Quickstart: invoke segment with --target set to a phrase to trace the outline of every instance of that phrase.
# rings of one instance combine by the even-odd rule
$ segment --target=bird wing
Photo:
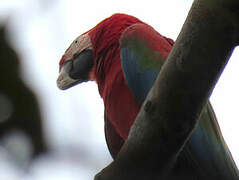
[[[210,177],[218,179],[238,179],[238,171],[230,152],[223,138],[218,124],[212,108],[209,101],[202,111],[199,122],[178,158],[178,160],[175,166],[174,172],[180,176],[183,176],[183,173],[187,174],[191,173],[193,177]],[[142,104],[145,99],[155,80],[173,45],[173,41],[161,35],[151,27],[145,24],[136,24],[127,28],[123,33],[120,40],[120,46],[121,64],[125,78],[130,89],[139,103]]]
[[[151,27],[147,25],[143,24],[136,24],[127,28],[123,33],[120,40],[120,46],[121,62],[124,75],[128,83],[129,88],[130,88],[138,102],[142,104],[146,96],[153,84],[158,74],[172,47],[172,44],[168,41],[169,40],[158,33]]]

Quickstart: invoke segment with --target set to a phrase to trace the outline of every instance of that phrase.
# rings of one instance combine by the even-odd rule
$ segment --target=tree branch
[[[113,162],[99,173],[95,178],[97,180],[108,180],[149,179],[151,180],[160,178],[163,179],[169,174],[180,151],[191,134],[196,124],[202,108],[205,104],[211,93],[233,50],[238,43],[239,11],[239,0],[195,0],[187,18],[173,48],[154,85],[147,97],[132,127],[128,138],[117,157]]]

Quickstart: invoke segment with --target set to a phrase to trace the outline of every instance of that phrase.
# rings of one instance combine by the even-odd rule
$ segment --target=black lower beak
[[[87,80],[89,79],[89,73],[91,70],[93,66],[93,54],[92,50],[88,50],[90,49],[83,51],[77,55],[75,56],[73,60],[71,60],[71,64],[68,66],[72,66],[69,69],[69,75],[72,79]]]

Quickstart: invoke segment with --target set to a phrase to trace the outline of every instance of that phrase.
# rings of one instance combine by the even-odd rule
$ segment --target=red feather
[[[90,37],[93,48],[94,64],[93,70],[90,75],[91,79],[96,81],[98,85],[99,92],[104,101],[105,111],[105,121],[106,139],[111,153],[114,158],[120,149],[124,141],[128,136],[130,128],[134,121],[139,111],[141,105],[137,102],[133,94],[128,86],[122,70],[120,55],[120,39],[123,32],[129,27],[135,24],[146,24],[135,17],[123,14],[116,14],[101,22],[92,29],[87,32]],[[147,37],[148,39],[153,38],[151,37]]]
[[[94,64],[93,79],[95,79],[98,85],[99,92],[104,101],[105,109],[108,118],[111,123],[115,128],[118,134],[124,139],[126,139],[128,135],[130,127],[132,124],[139,110],[140,106],[135,100],[133,95],[129,89],[123,74],[121,66],[120,55],[119,40],[122,33],[125,29],[133,24],[138,23],[144,23],[138,19],[134,17],[123,14],[116,14],[101,22],[88,32],[89,36],[90,36],[94,52]]]

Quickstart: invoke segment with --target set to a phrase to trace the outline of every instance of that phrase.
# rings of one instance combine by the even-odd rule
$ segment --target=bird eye
[[[76,39],[74,42],[75,44],[79,42],[77,41]]]

